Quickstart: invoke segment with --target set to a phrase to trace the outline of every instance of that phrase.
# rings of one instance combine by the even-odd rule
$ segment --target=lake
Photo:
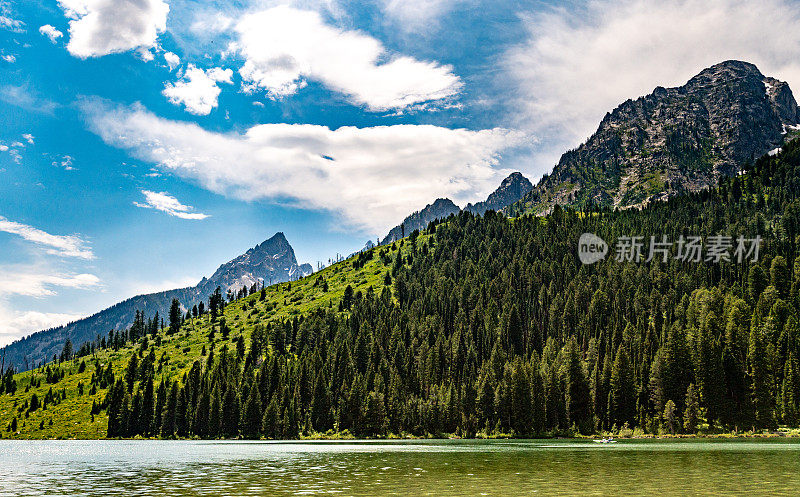
[[[613,445],[569,440],[515,440],[463,441],[459,440],[300,442],[177,441],[0,441],[0,496],[43,495],[293,495],[424,496],[485,495],[489,496],[548,495],[800,495],[800,441],[773,439],[768,440],[622,440]]]

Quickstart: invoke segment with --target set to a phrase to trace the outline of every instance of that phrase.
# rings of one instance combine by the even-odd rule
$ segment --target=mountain
[[[260,285],[288,281],[309,275],[313,272],[313,267],[309,264],[298,265],[293,249],[281,231],[272,237],[232,260],[220,266],[210,278],[203,278],[196,288],[202,293],[211,294],[219,285],[225,293],[229,287],[235,291],[244,286],[250,287],[256,283]]]
[[[468,204],[463,210],[478,215],[482,215],[489,210],[499,211],[523,198],[533,187],[532,183],[519,172],[514,172],[502,181],[500,186],[488,196],[486,200],[475,204]],[[422,230],[432,221],[443,219],[452,214],[457,214],[462,210],[448,198],[440,198],[433,203],[405,218],[402,224],[394,227],[384,239],[379,242],[383,246],[406,236],[416,229]]]
[[[799,130],[800,115],[796,101],[787,83],[763,75],[754,64],[738,61],[726,61],[701,71],[683,86],[672,88],[658,87],[649,95],[623,103],[604,117],[597,130],[585,143],[563,155],[550,175],[545,176],[524,199],[506,210],[511,216],[527,212],[546,213],[556,204],[568,205],[597,204],[618,208],[639,206],[686,191],[694,192],[715,185],[720,177],[739,173],[743,165],[784,144],[785,140]]]
[[[439,219],[444,219],[453,214],[459,213],[461,209],[449,199],[443,198],[438,198],[433,203],[427,205],[422,209],[413,213],[405,218],[403,223],[393,228],[379,244],[384,245],[389,244],[406,236],[416,229],[423,230],[430,222]]]
[[[746,433],[793,436],[800,425],[800,376],[796,358],[800,356],[800,277],[797,238],[800,234],[800,139],[773,155],[767,155],[701,194],[679,195],[641,208],[584,215],[571,209],[557,210],[545,217],[458,214],[421,233],[413,242],[377,247],[289,284],[275,285],[228,303],[223,310],[227,333],[220,331],[220,318],[207,313],[182,323],[180,332],[117,333],[95,343],[95,349],[33,371],[0,375],[0,432],[3,438],[65,438],[144,437],[290,439],[316,437],[558,437],[591,433],[607,436]],[[666,263],[658,256],[649,261],[646,241],[639,258],[624,261],[618,248],[588,265],[581,256],[580,241],[586,233],[614,248],[623,236],[665,235],[672,244]],[[733,237],[727,259],[682,259],[680,235],[698,236],[706,249],[722,228]],[[763,238],[759,253],[736,255],[737,236]]]
[[[514,172],[502,181],[501,185],[494,192],[489,195],[485,201],[467,205],[464,210],[477,215],[482,215],[488,210],[492,210],[499,211],[508,206],[516,202],[522,198],[533,189],[533,184],[524,176],[519,172]]]
[[[267,240],[219,267],[210,278],[204,278],[195,286],[135,296],[88,317],[60,327],[38,332],[4,347],[5,363],[20,369],[27,369],[40,361],[50,359],[61,350],[65,341],[69,338],[76,348],[86,341],[94,340],[98,335],[106,335],[110,329],[124,329],[132,324],[136,311],[143,311],[149,319],[157,313],[163,318],[167,318],[171,301],[177,298],[185,309],[206,299],[220,286],[224,296],[229,289],[235,292],[244,286],[250,287],[255,283],[268,285],[292,280],[312,274],[314,268],[309,264],[298,265],[294,251],[281,231]]]

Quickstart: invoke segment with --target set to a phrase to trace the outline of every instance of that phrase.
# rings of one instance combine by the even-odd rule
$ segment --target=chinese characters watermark
[[[665,263],[670,257],[683,262],[706,262],[715,263],[735,261],[741,263],[746,260],[758,261],[762,239],[759,234],[753,238],[747,238],[743,236],[734,237],[725,235],[714,235],[706,237],[680,235],[677,240],[672,240],[666,235],[647,237],[641,236],[619,236],[614,245],[614,259],[619,262],[649,262],[655,259]],[[578,254],[582,264],[592,264],[604,259],[609,251],[609,245],[600,237],[591,233],[583,233],[578,242]]]

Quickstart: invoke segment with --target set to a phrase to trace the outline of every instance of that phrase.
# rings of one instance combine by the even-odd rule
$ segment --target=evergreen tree
[[[178,386],[177,382],[173,382],[170,388],[168,398],[163,411],[161,418],[160,433],[163,438],[170,438],[174,436],[176,431],[176,426],[178,403]]]
[[[627,352],[621,343],[617,349],[611,372],[609,400],[609,412],[610,422],[620,428],[625,424],[632,425],[635,413],[635,390],[633,373]]]
[[[684,423],[684,430],[688,433],[695,433],[699,422],[700,412],[700,408],[698,396],[695,388],[693,384],[690,384],[687,389],[685,400]]]
[[[241,431],[243,438],[256,439],[260,437],[260,430],[262,418],[262,410],[259,389],[254,381],[248,390],[248,398],[242,413]]]
[[[773,402],[770,387],[772,380],[766,358],[766,350],[760,327],[753,326],[750,335],[748,355],[749,363],[749,374],[751,381],[751,394],[754,413],[753,425],[755,429],[773,428],[775,426],[773,410]]]
[[[171,304],[169,312],[169,334],[174,334],[178,332],[182,323],[182,313],[180,307],[180,303],[177,299],[173,298]]]

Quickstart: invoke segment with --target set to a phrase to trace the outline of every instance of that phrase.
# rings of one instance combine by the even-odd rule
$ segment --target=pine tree
[[[675,404],[672,400],[668,400],[665,405],[663,415],[662,417],[664,421],[664,427],[670,434],[674,434],[678,432],[679,421],[676,416],[676,408]]]
[[[687,389],[685,400],[684,423],[684,430],[688,433],[695,433],[699,422],[700,408],[698,396],[694,384],[690,384]]]
[[[179,388],[176,405],[175,416],[175,432],[178,437],[186,437],[189,433],[189,427],[188,404],[186,390],[185,386],[180,388]]]
[[[330,390],[326,379],[328,375],[323,370],[317,377],[314,387],[312,401],[310,409],[311,422],[314,430],[321,432],[325,432],[333,427],[332,424],[331,407]]]
[[[766,359],[766,350],[761,329],[756,326],[752,326],[750,335],[748,355],[749,365],[749,374],[751,382],[751,395],[754,413],[753,425],[755,429],[773,428],[775,425],[773,411],[773,398],[770,391],[772,380],[769,368]]]
[[[160,419],[154,419],[155,408],[154,403],[154,389],[153,378],[149,373],[143,384],[143,393],[140,424],[142,429],[142,434],[146,436],[159,433],[160,423]]]
[[[577,427],[583,433],[589,433],[592,428],[591,399],[589,386],[577,343],[574,337],[563,348],[563,364],[562,376],[565,386],[566,413],[569,424]]]
[[[273,439],[279,438],[278,419],[279,419],[278,404],[274,395],[263,415],[261,428],[262,432],[266,438]]]
[[[182,314],[180,306],[180,303],[177,299],[173,298],[171,304],[169,312],[169,334],[174,334],[180,331],[180,327],[182,323]]]
[[[784,423],[790,426],[797,426],[800,421],[800,412],[798,412],[800,397],[800,376],[798,376],[797,364],[793,353],[790,353],[785,363],[784,370],[784,376],[781,391],[781,398],[783,417]]]
[[[208,438],[217,438],[220,436],[222,429],[222,401],[220,389],[218,384],[215,384],[212,391],[209,418],[209,429]]]
[[[751,266],[748,276],[748,294],[752,303],[756,302],[760,295],[767,285],[767,276],[760,264],[756,263]]]
[[[627,353],[623,344],[619,344],[612,368],[610,382],[609,405],[609,412],[610,422],[620,428],[626,423],[632,426],[635,413],[635,388],[632,368]]]
[[[122,407],[123,399],[126,392],[126,387],[123,379],[119,378],[109,390],[106,401],[108,406],[107,410],[108,416],[108,423],[107,436],[111,438],[123,436],[125,427],[125,417],[126,413],[123,412]]]
[[[170,438],[174,436],[176,431],[176,425],[178,402],[178,386],[177,382],[173,382],[170,388],[169,395],[162,414],[161,419],[160,431],[161,437]]]
[[[243,438],[256,439],[260,437],[260,430],[262,418],[262,410],[259,389],[254,381],[248,390],[248,398],[242,414],[241,431]]]
[[[238,435],[238,421],[240,416],[239,401],[238,393],[235,384],[230,384],[227,386],[223,400],[222,419],[222,432],[223,436],[230,438]]]
[[[138,357],[136,354],[132,354],[127,367],[125,371],[125,381],[127,386],[127,390],[129,393],[133,391],[133,388],[137,378],[138,366]]]
[[[791,281],[790,271],[786,260],[783,256],[777,255],[772,261],[770,268],[770,285],[774,286],[778,292],[779,296],[784,299],[788,297],[790,293]]]

